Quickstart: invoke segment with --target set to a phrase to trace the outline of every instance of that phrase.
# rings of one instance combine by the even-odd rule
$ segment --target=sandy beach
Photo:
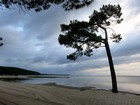
[[[60,86],[46,85],[39,85],[25,84],[6,82],[0,81],[0,105],[140,105],[140,96],[138,95],[127,93],[120,92],[116,94],[111,92],[111,91],[102,90],[98,90],[94,88],[85,88],[87,89],[73,88]]]

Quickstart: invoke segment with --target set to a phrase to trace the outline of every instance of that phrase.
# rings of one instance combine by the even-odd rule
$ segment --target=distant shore
[[[6,82],[0,81],[0,105],[140,105],[140,96],[138,95],[122,92],[117,93],[117,94],[110,91],[102,90],[98,90],[94,88],[71,88],[63,86],[58,86],[54,84],[42,85],[25,84],[17,83]]]
[[[69,78],[69,76],[67,75],[0,75],[0,80],[6,81],[10,81],[15,82],[15,81],[26,80],[34,78]]]

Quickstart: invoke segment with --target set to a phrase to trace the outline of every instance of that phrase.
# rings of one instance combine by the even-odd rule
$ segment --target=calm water
[[[107,89],[107,90],[111,89],[111,80],[110,76],[70,76],[70,78],[34,78],[27,80],[21,81],[21,83],[39,84],[50,83],[55,83],[59,85],[63,85],[75,87],[96,87],[98,89]],[[129,92],[136,93],[140,94],[140,76],[119,76],[117,77],[118,83],[119,92],[120,91],[124,91]]]

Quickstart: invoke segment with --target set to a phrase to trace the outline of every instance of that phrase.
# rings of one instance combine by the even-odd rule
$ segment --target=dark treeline
[[[38,72],[33,71],[29,70],[21,69],[22,68],[10,67],[6,67],[0,66],[0,75],[40,75],[40,73]]]

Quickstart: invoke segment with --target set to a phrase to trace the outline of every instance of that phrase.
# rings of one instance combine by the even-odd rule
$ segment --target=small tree
[[[70,21],[70,24],[68,25],[62,24],[61,27],[61,31],[65,34],[60,34],[58,39],[60,44],[63,45],[65,45],[67,47],[71,47],[77,50],[73,53],[67,56],[67,59],[74,60],[75,60],[79,57],[85,55],[91,57],[89,56],[93,55],[93,49],[95,49],[99,48],[103,45],[105,45],[106,51],[108,58],[110,69],[112,80],[112,92],[117,93],[118,91],[117,87],[117,83],[115,71],[112,58],[108,41],[108,35],[107,30],[111,28],[112,24],[120,24],[123,19],[121,18],[122,12],[121,14],[121,9],[120,5],[112,5],[108,4],[110,5],[103,5],[103,6],[98,13],[98,11],[94,10],[93,14],[89,17],[89,22],[85,21],[80,21],[76,20]],[[113,30],[113,32],[111,38],[113,41],[114,42],[118,42],[122,39],[120,34],[115,34]],[[104,32],[104,38],[99,32],[100,30]]]

